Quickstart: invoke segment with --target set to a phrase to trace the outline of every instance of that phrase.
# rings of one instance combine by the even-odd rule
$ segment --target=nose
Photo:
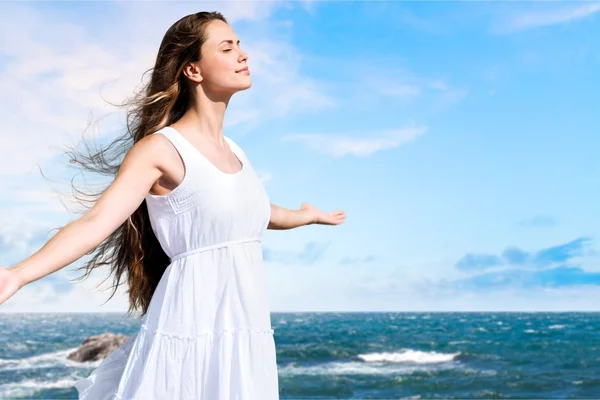
[[[246,61],[249,59],[249,55],[243,50],[241,50],[240,53],[239,58],[239,62]]]

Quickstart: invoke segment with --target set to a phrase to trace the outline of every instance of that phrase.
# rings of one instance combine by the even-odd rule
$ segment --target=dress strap
[[[249,162],[248,158],[243,150],[234,140],[229,137],[225,135],[224,134],[224,138],[227,142],[232,151],[242,162],[247,163]]]
[[[167,138],[172,144],[175,147],[183,161],[186,171],[189,164],[190,166],[190,161],[194,158],[189,148],[186,144],[183,138],[173,129],[167,126],[155,132],[155,134],[161,134]]]

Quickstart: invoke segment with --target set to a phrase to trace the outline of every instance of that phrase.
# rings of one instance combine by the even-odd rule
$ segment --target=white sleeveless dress
[[[263,185],[242,149],[231,139],[225,136],[226,143],[244,166],[239,172],[230,174],[220,170],[206,158],[184,137],[170,126],[154,133],[166,136],[178,150],[187,171],[181,184],[168,194],[162,196],[147,194],[146,199],[152,228],[170,261],[152,297],[147,314],[143,316],[140,330],[106,358],[88,377],[73,384],[82,400],[274,400],[279,398],[278,377],[275,345],[271,323],[262,253],[261,237],[270,220],[270,202]]]

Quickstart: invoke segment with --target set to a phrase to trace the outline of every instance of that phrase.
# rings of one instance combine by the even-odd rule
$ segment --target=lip
[[[239,70],[235,71],[237,73],[247,71],[249,71],[249,68],[247,67],[245,67]]]

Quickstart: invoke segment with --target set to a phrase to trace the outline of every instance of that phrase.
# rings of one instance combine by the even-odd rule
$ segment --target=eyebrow
[[[233,40],[229,39],[228,40],[224,40],[220,43],[219,44],[219,45],[226,42],[226,43],[233,44]],[[238,40],[237,42],[238,46],[240,44],[240,40]]]

